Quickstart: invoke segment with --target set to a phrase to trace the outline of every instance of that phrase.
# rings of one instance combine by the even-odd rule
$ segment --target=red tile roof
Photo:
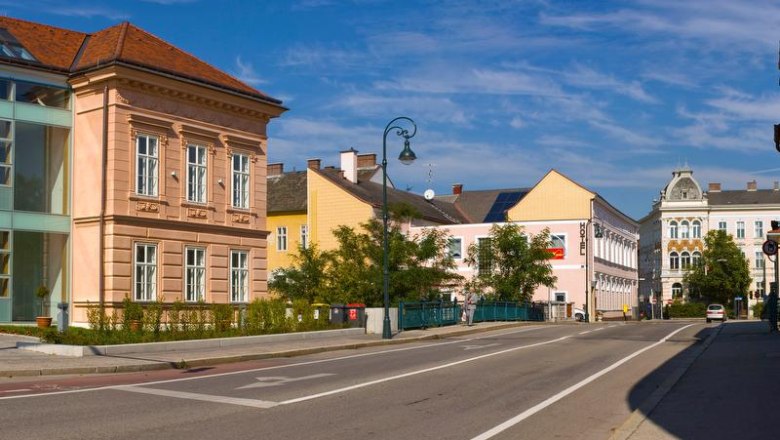
[[[92,34],[82,33],[7,17],[0,17],[0,28],[4,28],[10,33],[40,62],[40,66],[51,70],[75,73],[114,63],[122,63],[145,68],[210,85],[270,101],[277,104],[282,103],[190,54],[127,22],[119,24]],[[31,64],[22,60],[0,58],[0,62]]]

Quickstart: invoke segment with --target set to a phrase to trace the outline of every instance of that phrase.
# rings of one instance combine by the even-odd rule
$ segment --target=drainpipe
[[[105,285],[104,276],[104,255],[105,245],[104,241],[105,231],[105,223],[104,219],[105,215],[107,186],[106,182],[107,168],[108,136],[108,85],[105,84],[103,94],[103,112],[102,141],[101,189],[99,225],[99,266],[98,270],[99,282],[99,306],[102,312],[105,307],[105,294],[104,289]]]

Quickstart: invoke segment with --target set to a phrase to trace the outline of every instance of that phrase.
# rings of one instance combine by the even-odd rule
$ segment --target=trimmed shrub
[[[706,315],[707,304],[693,302],[683,303],[675,302],[667,307],[669,318],[704,318]]]

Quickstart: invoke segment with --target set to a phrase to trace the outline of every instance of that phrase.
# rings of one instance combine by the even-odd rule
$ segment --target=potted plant
[[[48,316],[46,305],[48,297],[50,292],[48,288],[44,285],[40,285],[36,291],[36,296],[38,297],[40,304],[40,315],[36,319],[37,326],[41,328],[46,328],[51,327],[52,317]]]
[[[123,301],[123,314],[124,326],[131,331],[137,331],[141,329],[143,316],[143,310],[140,304],[130,300],[130,298],[126,296]]]

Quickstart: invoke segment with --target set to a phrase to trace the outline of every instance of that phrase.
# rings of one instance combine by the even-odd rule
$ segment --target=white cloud
[[[237,56],[235,60],[235,67],[237,70],[236,74],[237,78],[246,83],[255,86],[268,82],[258,76],[254,69],[252,64],[247,62],[242,61],[241,57]]]
[[[620,94],[645,103],[658,103],[657,99],[649,95],[643,88],[640,82],[636,81],[621,81],[610,75],[606,75],[598,72],[591,68],[580,65],[576,65],[574,69],[564,74],[565,79],[569,84],[586,88],[610,91]]]

